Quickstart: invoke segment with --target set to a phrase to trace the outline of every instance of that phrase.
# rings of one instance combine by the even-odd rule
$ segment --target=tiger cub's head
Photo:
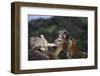
[[[69,45],[77,45],[77,40],[71,37],[69,37],[69,41],[68,39]]]

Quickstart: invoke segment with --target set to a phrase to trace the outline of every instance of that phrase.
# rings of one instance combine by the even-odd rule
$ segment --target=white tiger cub
[[[51,47],[56,46],[56,45],[52,43],[48,43],[47,39],[45,38],[43,34],[41,34],[40,37],[31,37],[30,40],[30,45],[32,49],[38,48],[39,49],[43,51],[48,51],[48,47]]]

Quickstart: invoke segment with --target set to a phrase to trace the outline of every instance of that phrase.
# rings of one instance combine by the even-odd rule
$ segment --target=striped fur
[[[76,40],[73,38],[72,38],[68,40],[68,43],[67,54],[66,53],[67,58],[87,58],[87,54],[86,53],[81,51],[78,46],[77,44],[77,40]]]

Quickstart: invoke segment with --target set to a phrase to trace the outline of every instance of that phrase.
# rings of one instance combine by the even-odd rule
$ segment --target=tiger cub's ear
[[[70,37],[69,36],[69,40],[72,40],[74,38]]]

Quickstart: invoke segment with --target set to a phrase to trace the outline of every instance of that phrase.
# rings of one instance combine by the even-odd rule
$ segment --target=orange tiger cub
[[[77,44],[77,40],[75,40],[75,39],[70,37],[68,41],[69,45],[68,43],[67,54],[66,53],[67,58],[71,59],[69,58],[87,58],[87,54],[86,53],[81,51],[78,46]]]

